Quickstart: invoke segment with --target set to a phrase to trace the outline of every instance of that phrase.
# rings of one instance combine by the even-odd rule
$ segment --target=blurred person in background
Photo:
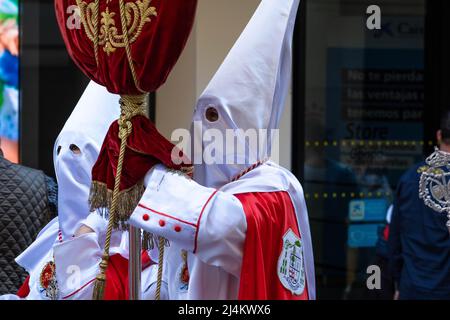
[[[424,204],[423,200],[419,198],[419,182],[421,174],[427,167],[424,161],[414,166],[403,175],[399,182],[394,203],[394,207],[389,232],[388,242],[391,268],[396,284],[396,289],[395,299],[407,300],[444,299],[450,299],[450,234],[446,226],[447,218],[445,214],[436,212]],[[450,111],[447,110],[441,118],[440,130],[436,134],[439,147],[442,152],[450,153]]]
[[[41,171],[15,164],[3,157],[3,153],[0,148],[0,295],[17,291],[24,280],[26,276],[26,272],[13,260],[32,243],[40,230],[50,219],[56,215],[57,207],[57,186],[54,180],[46,175]]]

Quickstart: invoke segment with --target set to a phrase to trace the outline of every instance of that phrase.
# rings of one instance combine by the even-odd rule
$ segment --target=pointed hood
[[[91,169],[98,156],[102,142],[110,124],[119,116],[119,97],[110,93],[103,87],[91,81],[56,140],[54,148],[54,163],[58,186],[58,217],[52,220],[39,234],[36,240],[16,259],[17,263],[27,270],[34,280],[38,277],[44,264],[53,256],[52,248],[58,239],[58,230],[62,231],[63,240],[70,239],[80,221],[84,220],[89,213],[88,199],[91,181]],[[74,145],[78,148],[79,152],[75,150]]]
[[[251,20],[198,101],[193,120],[192,134],[197,138],[200,123],[203,131],[202,148],[203,153],[213,155],[214,161],[206,160],[199,164],[199,145],[193,146],[195,167],[195,180],[207,186],[219,187],[230,181],[233,177],[249,166],[271,155],[273,130],[278,128],[290,84],[292,64],[292,41],[299,0],[262,0]],[[225,138],[227,129],[234,129],[234,139]],[[223,143],[216,144],[221,133]]]
[[[71,237],[76,230],[77,223],[85,218],[90,213],[88,201],[91,182],[91,174],[92,168],[98,157],[105,136],[111,123],[120,116],[119,96],[108,92],[104,87],[99,85],[91,81],[60,133],[55,143],[54,150],[54,160],[55,170],[58,182],[58,214],[60,227],[64,238]]]

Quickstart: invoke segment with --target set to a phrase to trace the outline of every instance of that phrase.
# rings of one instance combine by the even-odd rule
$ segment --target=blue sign
[[[360,199],[351,201],[349,205],[349,220],[352,222],[380,222],[386,220],[387,211],[388,207],[388,203],[386,199],[381,198],[379,199]]]
[[[381,224],[351,224],[348,230],[348,246],[352,248],[366,248],[375,247],[378,240],[378,232],[379,228],[384,226]]]

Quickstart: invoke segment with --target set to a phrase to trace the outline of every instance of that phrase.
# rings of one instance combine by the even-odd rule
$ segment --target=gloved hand
[[[79,223],[79,227],[75,233],[75,237],[82,236],[80,235],[91,233],[96,233],[100,237],[104,235],[106,233],[108,221],[101,216],[95,213],[91,213],[87,218]]]

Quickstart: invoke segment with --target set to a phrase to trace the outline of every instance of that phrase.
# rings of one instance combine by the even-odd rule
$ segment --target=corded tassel
[[[108,265],[109,256],[105,254],[104,254],[102,258],[102,262],[100,264],[100,272],[96,277],[95,284],[94,282],[93,297],[92,295],[93,300],[103,300],[104,298],[105,289],[106,285],[106,269]]]
[[[117,164],[117,168],[111,200],[109,216],[108,225],[105,238],[105,243],[104,252],[100,266],[100,272],[96,279],[94,286],[93,299],[96,300],[102,300],[104,297],[106,282],[106,270],[108,266],[111,240],[113,229],[115,227],[119,224],[120,219],[116,219],[121,215],[117,213],[120,208],[118,201],[120,196],[120,184],[125,155],[127,138],[128,138],[132,131],[132,124],[131,119],[136,115],[141,114],[141,110],[145,104],[146,96],[142,95],[143,96],[121,96],[120,102],[121,106],[121,115],[118,121],[119,127],[120,150]],[[135,104],[137,100],[141,101],[141,104]]]

